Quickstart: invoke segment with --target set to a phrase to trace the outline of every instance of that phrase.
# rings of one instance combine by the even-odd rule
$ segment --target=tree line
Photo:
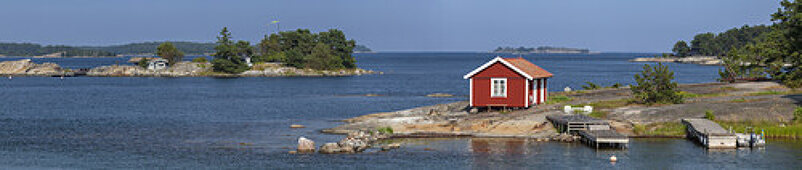
[[[109,52],[98,50],[86,49],[74,47],[59,45],[55,45],[43,46],[38,44],[28,43],[0,43],[0,54],[8,56],[40,56],[52,54],[56,53],[60,53],[59,55],[63,57],[86,56],[115,56],[115,54]]]
[[[798,0],[790,1],[784,0],[780,2],[781,8],[775,13],[771,14],[773,24],[767,27],[769,31],[761,34],[752,41],[742,46],[736,48],[732,48],[728,51],[726,56],[722,58],[724,62],[724,68],[719,71],[722,81],[751,80],[766,79],[779,80],[789,87],[802,87],[802,12],[802,1]]]
[[[8,56],[39,56],[62,52],[61,57],[86,56],[115,56],[118,54],[153,54],[155,49],[161,44],[166,42],[145,42],[143,43],[134,43],[122,45],[104,46],[73,46],[57,45],[43,46],[38,44],[28,43],[0,43],[0,54]],[[214,48],[217,44],[211,43],[181,42],[168,42],[174,45],[178,49],[187,53],[201,55],[215,52]]]
[[[322,70],[345,69],[356,68],[356,60],[351,56],[356,45],[355,41],[346,39],[345,35],[341,30],[333,29],[323,32],[313,33],[306,29],[298,29],[294,31],[284,31],[267,35],[254,47],[247,41],[240,40],[235,42],[232,38],[230,33],[225,26],[220,33],[212,62],[215,71],[230,73],[239,73],[248,69],[245,59],[250,58],[252,62],[280,62],[288,66],[299,68],[308,68]]]
[[[772,30],[770,26],[761,25],[751,26],[746,25],[739,28],[734,28],[718,34],[709,32],[695,35],[689,45],[687,42],[681,40],[676,43],[675,44],[672,50],[675,56],[684,57],[693,55],[712,56],[725,56],[730,50],[740,48],[748,44],[757,42],[762,35],[771,31]]]

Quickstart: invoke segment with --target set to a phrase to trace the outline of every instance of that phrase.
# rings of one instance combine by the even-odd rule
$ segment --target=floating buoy
[[[8,79],[12,79],[12,76],[8,76]]]
[[[617,157],[613,155],[609,158],[610,162],[616,162],[617,161]]]

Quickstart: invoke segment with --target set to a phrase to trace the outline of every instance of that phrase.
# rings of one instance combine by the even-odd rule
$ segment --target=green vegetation
[[[620,99],[618,100],[611,100],[599,101],[588,104],[589,105],[594,107],[594,109],[609,109],[627,106],[632,104],[636,102],[635,101],[631,99]]]
[[[363,45],[357,45],[353,48],[353,52],[358,53],[369,53],[373,51],[369,48]]]
[[[581,87],[585,90],[591,90],[600,89],[601,87],[594,83],[590,82],[586,82],[586,85],[582,85]]]
[[[572,100],[573,99],[569,97],[564,95],[549,95],[546,101],[546,104],[555,104],[560,103],[567,102]]]
[[[192,62],[194,62],[205,63],[209,61],[205,58],[207,57],[197,57],[193,59],[192,58]]]
[[[707,32],[708,33],[697,34],[691,42],[690,48],[685,41],[678,41],[674,46],[674,50],[672,50],[676,56],[683,57],[689,55],[720,56],[724,56],[732,49],[740,48],[748,44],[753,43],[759,40],[761,35],[771,31],[771,27],[762,25],[750,26],[745,25],[740,28],[734,28],[718,34]]]
[[[594,111],[590,113],[589,112],[588,116],[602,119],[606,119],[606,118],[608,114],[608,112],[598,111]]]
[[[62,45],[44,46],[38,44],[26,43],[0,43],[0,54],[8,56],[39,56],[57,53],[61,53],[61,57],[89,56],[96,57],[115,56],[118,54],[148,54],[153,53],[153,49],[155,49],[164,42],[145,42],[143,43],[135,43],[122,45],[106,46],[66,46]],[[211,43],[177,42],[170,42],[179,50],[192,54],[201,54],[214,52],[214,48],[215,44]]]
[[[724,69],[719,71],[721,81],[732,82],[739,80],[755,80],[766,79],[781,80],[785,85],[793,88],[802,87],[802,53],[802,13],[799,12],[802,10],[802,1],[796,0],[792,2],[787,0],[784,0],[780,3],[782,8],[778,9],[776,13],[772,14],[772,20],[774,24],[769,26],[753,27],[759,31],[751,31],[754,36],[748,42],[741,45],[733,45],[734,48],[728,49],[722,49],[722,53],[727,51],[727,56],[723,58],[724,64]]]
[[[730,100],[730,102],[737,103],[744,103],[748,101],[744,98],[737,98],[735,99]]]
[[[321,70],[328,70],[348,68],[356,68],[355,59],[351,56],[355,47],[355,41],[346,39],[344,34],[341,30],[332,29],[326,32],[312,33],[308,30],[304,29],[297,29],[299,30],[281,32],[267,36],[258,44],[261,55],[254,56],[253,62],[282,62],[287,65],[298,68],[309,68]]]
[[[393,134],[393,129],[390,127],[381,127],[383,128],[378,128],[377,131],[381,134]]]
[[[137,62],[137,66],[144,67],[142,68],[147,68],[149,64],[149,59],[147,58],[143,58],[141,59]]]
[[[54,46],[42,46],[37,44],[27,43],[0,43],[0,54],[8,56],[40,56],[52,54],[57,53],[61,53],[57,56],[64,57],[87,56],[92,56],[96,57],[103,56],[115,56],[115,54],[108,52],[99,50],[87,49],[80,48],[60,45]]]
[[[636,74],[634,77],[637,83],[637,85],[631,87],[636,102],[647,104],[664,103],[669,103],[676,104],[684,102],[684,96],[677,92],[677,83],[673,81],[674,77],[674,73],[661,63],[658,63],[658,65],[653,67],[649,65],[644,65],[643,70],[641,74]]]
[[[163,43],[158,46],[156,51],[156,55],[168,60],[169,65],[171,66],[176,63],[182,61],[184,56],[184,53],[176,48],[173,44],[169,42],[164,42],[166,43]]]
[[[686,133],[686,127],[682,123],[676,122],[662,122],[658,123],[653,123],[644,125],[640,124],[635,124],[633,128],[634,133],[638,135],[657,136],[684,136]]]
[[[796,124],[802,124],[802,107],[796,107],[793,114],[794,117],[792,121]]]
[[[787,124],[789,125],[776,122],[763,121],[743,122],[735,122],[719,121],[715,121],[719,124],[726,129],[732,128],[734,132],[743,133],[746,128],[750,127],[754,128],[755,132],[760,133],[763,129],[766,136],[769,137],[797,138],[802,137],[802,123]]]
[[[706,110],[705,113],[705,117],[703,118],[713,121],[715,121],[715,115],[714,115],[712,110]]]
[[[673,51],[675,56],[680,57],[685,57],[689,55],[691,51],[691,49],[685,41],[679,40],[674,46],[672,50]]]
[[[183,42],[177,41],[165,41],[163,42],[151,42],[133,43],[121,45],[104,46],[96,47],[85,46],[80,48],[87,49],[104,51],[116,54],[149,54],[153,53],[153,49],[156,49],[160,45],[164,43],[169,43],[174,44],[175,48],[188,54],[197,55],[201,55],[209,53],[214,53],[216,44],[212,43]]]
[[[212,61],[213,66],[213,70],[217,72],[232,73],[240,73],[245,71],[250,68],[248,66],[244,60],[244,57],[249,57],[253,53],[252,48],[247,41],[240,41],[235,44],[231,38],[231,34],[225,26],[220,33],[217,43],[218,44],[215,48],[216,52],[213,56],[215,57]]]
[[[763,91],[759,92],[756,92],[748,94],[749,96],[753,96],[770,95],[777,95],[788,94],[788,92],[778,91]]]
[[[591,52],[587,49],[571,48],[558,47],[540,46],[542,47],[532,48],[520,47],[516,48],[510,47],[499,47],[497,48],[492,52],[497,53],[519,53],[523,54],[534,53],[581,53],[586,54]]]

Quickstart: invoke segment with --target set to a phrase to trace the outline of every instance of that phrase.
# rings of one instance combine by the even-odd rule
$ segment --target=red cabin
[[[548,95],[547,90],[547,80],[554,75],[523,58],[507,58],[497,57],[464,76],[464,79],[469,79],[470,83],[470,107],[527,107],[544,103]]]

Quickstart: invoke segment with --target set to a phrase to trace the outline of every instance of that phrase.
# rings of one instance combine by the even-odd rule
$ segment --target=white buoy
[[[8,79],[12,79],[12,76],[8,76]]]
[[[614,155],[613,155],[609,158],[610,162],[616,162],[617,161],[617,157]]]

